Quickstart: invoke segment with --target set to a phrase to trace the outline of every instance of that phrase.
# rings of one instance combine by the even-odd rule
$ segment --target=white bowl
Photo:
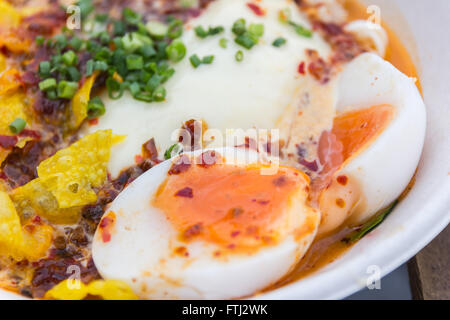
[[[381,9],[382,18],[395,30],[411,53],[418,69],[427,108],[427,135],[424,150],[413,189],[381,226],[360,241],[337,260],[304,279],[257,297],[261,299],[338,299],[343,298],[363,288],[373,271],[368,267],[373,266],[379,267],[381,276],[386,275],[415,255],[450,223],[450,90],[448,86],[450,79],[450,61],[447,56],[450,46],[445,30],[450,30],[450,0],[369,0],[367,4],[378,5]],[[23,297],[0,290],[0,299],[19,299]]]

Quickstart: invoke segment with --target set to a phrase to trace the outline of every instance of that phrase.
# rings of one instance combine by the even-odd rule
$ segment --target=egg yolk
[[[282,235],[279,227],[283,222],[283,216],[290,203],[289,199],[297,192],[308,188],[308,178],[301,172],[292,168],[280,167],[276,175],[262,175],[260,171],[261,165],[246,166],[246,167],[227,164],[217,164],[210,166],[202,166],[193,164],[180,170],[170,170],[168,178],[160,187],[153,200],[153,205],[163,211],[168,219],[179,233],[182,241],[200,240],[216,244],[226,249],[254,249],[266,245],[276,244]]]
[[[336,117],[333,122],[333,127],[331,131],[325,131],[320,138],[318,152],[320,161],[323,167],[321,174],[323,176],[329,176],[339,169],[342,164],[357,153],[360,152],[374,140],[387,126],[394,116],[395,107],[388,105],[378,105],[363,109],[344,113]]]
[[[344,222],[347,218],[358,210],[358,206],[364,206],[364,198],[357,181],[344,175],[334,176],[341,166],[370,144],[387,126],[393,118],[395,109],[389,105],[378,105],[365,109],[343,113],[334,119],[332,131],[322,133],[319,144],[319,159],[323,167],[320,177],[312,182],[312,191],[310,196],[313,202],[318,203],[322,213],[318,236],[333,230]]]

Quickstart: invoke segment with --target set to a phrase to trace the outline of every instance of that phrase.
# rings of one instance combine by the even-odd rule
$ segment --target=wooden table
[[[444,231],[427,246],[408,262],[408,266],[411,288],[413,299],[428,300],[450,300],[450,225]]]

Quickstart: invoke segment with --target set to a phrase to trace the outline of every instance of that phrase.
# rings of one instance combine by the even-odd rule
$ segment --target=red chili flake
[[[245,137],[245,143],[242,145],[236,146],[238,147],[242,147],[248,149],[252,149],[258,151],[258,145],[255,139],[249,137]]]
[[[198,224],[193,225],[184,231],[183,235],[185,239],[190,239],[198,235],[203,232],[203,225],[200,223],[196,223]]]
[[[242,232],[238,231],[234,231],[231,233],[231,237],[233,237],[233,238],[237,236]]]
[[[257,203],[261,205],[265,205],[269,204],[270,201],[268,200],[258,200]]]
[[[168,172],[169,175],[176,175],[185,172],[189,169],[191,165],[191,161],[189,157],[185,155],[182,155],[182,156],[176,159]]]
[[[188,187],[186,187],[180,190],[176,193],[175,192],[175,196],[189,198],[193,198],[193,192],[192,188]]]
[[[184,150],[192,149],[190,150],[195,150],[200,149],[202,145],[203,123],[204,122],[192,119],[187,121],[183,124],[181,134],[178,141],[183,144]]]
[[[281,187],[285,185],[286,185],[287,181],[287,180],[286,176],[282,175],[284,176],[281,176],[273,180],[273,184],[276,186]]]
[[[18,140],[17,136],[6,136],[0,135],[0,147],[1,147],[5,149],[11,149],[17,144]]]
[[[110,212],[109,214],[102,218],[100,222],[99,227],[101,231],[102,240],[105,244],[111,240],[111,228],[112,228],[115,221],[115,216],[113,212]]]
[[[135,155],[134,160],[135,158],[135,163],[139,164],[140,163],[144,160],[143,159],[142,155]]]
[[[24,129],[18,135],[21,137],[28,137],[32,138],[36,140],[40,140],[41,138],[41,134],[37,131],[36,130]]]
[[[256,4],[252,3],[247,3],[247,5],[254,13],[255,14],[258,16],[264,16],[265,14],[264,10]]]
[[[92,118],[94,119],[90,119],[88,122],[89,125],[93,126],[98,124],[99,120],[98,118]]]
[[[340,184],[345,186],[347,184],[348,180],[347,176],[344,176],[342,175],[337,177],[337,182]]]
[[[25,228],[27,232],[32,233],[35,231],[36,227],[33,225],[27,225],[23,228]]]
[[[299,64],[298,68],[298,72],[303,75],[305,74],[305,62],[303,61]]]
[[[310,162],[304,159],[300,159],[297,161],[311,171],[316,172],[318,169],[318,165],[316,160]]]
[[[204,168],[208,168],[214,165],[215,165],[219,158],[219,155],[214,151],[210,151],[212,150],[204,152],[197,158],[197,165]]]
[[[40,223],[41,225],[41,217],[37,215],[33,217],[32,222],[39,225]]]
[[[248,228],[247,226],[246,233],[248,235],[253,235],[257,233],[258,231],[258,227],[254,226],[249,226]]]
[[[36,85],[38,84],[40,79],[39,75],[35,72],[31,71],[25,71],[21,76],[21,82],[26,85]]]
[[[234,244],[230,244],[226,247],[229,249],[233,249],[237,246]]]
[[[152,138],[146,142],[142,145],[142,152],[145,158],[152,160],[156,160],[158,157],[158,152],[155,143],[154,138]]]
[[[232,217],[235,218],[241,215],[244,211],[242,208],[231,208],[229,212]]]

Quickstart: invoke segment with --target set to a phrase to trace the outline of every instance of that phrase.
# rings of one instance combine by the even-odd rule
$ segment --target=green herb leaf
[[[167,160],[170,159],[175,156],[179,154],[183,151],[183,149],[181,145],[177,143],[178,144],[174,144],[167,149],[164,154],[164,158]]]
[[[394,209],[398,202],[396,199],[393,203],[386,208],[382,210],[381,211],[380,213],[376,214],[374,218],[360,227],[358,230],[353,233],[348,237],[344,239],[345,242],[349,242],[350,243],[355,242],[359,240],[372,231],[382,223],[392,211]]]

